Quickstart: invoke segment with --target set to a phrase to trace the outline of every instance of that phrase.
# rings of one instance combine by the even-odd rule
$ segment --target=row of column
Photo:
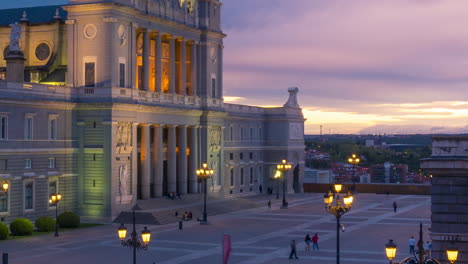
[[[142,200],[151,198],[151,178],[153,174],[154,179],[153,192],[155,197],[161,197],[163,194],[163,179],[164,175],[163,166],[163,127],[167,127],[168,131],[167,150],[167,193],[177,192],[183,195],[188,192],[197,194],[198,190],[196,170],[198,162],[198,131],[199,127],[195,126],[189,127],[185,125],[178,126],[174,125],[159,125],[141,124],[141,131],[140,154],[141,176],[140,188]],[[151,160],[151,152],[150,127],[154,127],[152,151],[153,157]],[[188,141],[187,133],[191,137]],[[187,140],[190,144],[188,147]],[[175,132],[179,129],[179,133]]]
[[[169,94],[176,94],[187,95],[186,91],[187,77],[186,66],[187,56],[186,47],[188,42],[191,42],[191,85],[192,83],[191,91],[188,95],[195,96],[197,95],[197,50],[199,46],[195,40],[189,40],[182,38],[178,38],[172,35],[168,35],[170,50],[170,63]],[[140,89],[149,91],[150,83],[150,30],[144,28],[143,33],[143,50],[142,54],[143,74],[143,85]],[[162,36],[165,33],[158,32],[156,36],[156,83],[155,92],[162,92]],[[180,61],[179,66],[180,78],[176,79],[176,46],[175,42],[177,38],[180,42]],[[179,82],[180,91],[176,91],[176,82]]]

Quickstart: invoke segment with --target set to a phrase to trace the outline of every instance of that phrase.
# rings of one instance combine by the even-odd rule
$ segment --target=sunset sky
[[[287,99],[287,87],[299,86],[299,102],[306,118],[306,134],[318,134],[321,124],[325,133],[468,133],[468,18],[468,1],[461,0],[289,0],[223,0],[223,30],[229,36],[225,39],[224,62],[224,93],[226,102],[264,106],[281,106]],[[38,1],[28,0],[18,0],[3,4],[3,8],[16,7],[23,4],[35,5]],[[49,0],[40,3],[63,3],[63,0]]]

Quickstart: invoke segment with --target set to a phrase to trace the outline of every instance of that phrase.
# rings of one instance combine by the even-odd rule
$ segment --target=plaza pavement
[[[273,201],[272,210],[266,207],[268,196],[250,198],[266,206],[226,214],[209,217],[210,225],[200,225],[195,221],[184,222],[184,229],[179,231],[177,223],[150,227],[152,234],[152,241],[148,250],[137,252],[137,263],[142,264],[177,264],[181,263],[200,264],[222,263],[221,256],[223,234],[230,234],[232,241],[232,252],[229,263],[251,264],[256,263],[335,263],[336,227],[335,217],[325,212],[323,202],[323,194],[297,194],[288,196],[289,209],[279,209],[280,200],[274,200],[275,196],[269,196]],[[341,232],[341,263],[346,264],[371,263],[388,263],[384,251],[384,245],[391,237],[398,245],[397,260],[403,259],[408,253],[408,237],[417,236],[420,221],[424,224],[425,240],[428,235],[428,228],[430,224],[430,196],[357,194],[351,211],[343,216],[342,222],[345,226],[345,232]],[[0,252],[9,252],[10,264],[32,263],[37,264],[55,263],[78,264],[110,263],[115,264],[132,263],[132,249],[122,247],[117,237],[117,225],[106,225],[97,227],[66,232],[56,239],[52,234],[35,237],[0,242]],[[306,234],[318,233],[320,251],[304,252],[304,238]],[[292,238],[298,242],[298,252],[299,260],[288,260],[289,245]],[[393,213],[392,202],[397,201],[399,207],[397,213]],[[138,234],[144,227],[137,226]]]

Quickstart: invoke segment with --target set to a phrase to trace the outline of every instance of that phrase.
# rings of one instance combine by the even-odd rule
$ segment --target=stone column
[[[186,194],[187,192],[187,153],[186,155],[187,149],[187,126],[178,126],[179,130],[178,137],[178,145],[179,149],[177,157],[177,180],[178,192],[181,194]]]
[[[195,126],[190,128],[190,146],[189,167],[188,171],[189,179],[189,185],[190,193],[197,193],[198,191],[198,187],[196,171],[198,168],[198,128],[199,127]]]
[[[142,90],[144,90],[149,91],[149,87],[150,87],[149,83],[150,77],[150,72],[149,57],[150,53],[149,52],[150,42],[149,31],[150,30],[146,29],[143,34],[143,52],[142,56],[143,64],[143,85]]]
[[[197,45],[196,41],[193,41],[192,45],[192,49],[191,68],[191,74],[192,74],[191,78],[192,86],[192,90],[190,95],[195,96],[199,95],[198,94],[197,89],[198,89],[197,84],[197,68],[198,70],[197,63]]]
[[[150,126],[147,124],[142,124],[141,127],[140,157],[141,177],[140,187],[142,199],[145,200],[150,198],[150,182],[151,172],[150,137]]]
[[[448,264],[446,253],[446,249],[450,246],[450,241],[456,240],[454,246],[458,248],[459,252],[457,263],[468,263],[468,218],[466,213],[468,202],[468,135],[460,136],[439,136],[433,137],[432,146],[432,154],[429,158],[421,160],[421,167],[432,175],[431,198],[431,223],[430,236],[432,243],[432,248],[431,252],[433,257],[439,260],[444,264]]]
[[[161,197],[163,193],[163,152],[162,125],[154,125],[153,144],[153,164],[154,188],[153,192],[155,197]]]
[[[157,92],[161,92],[162,82],[162,34],[163,33],[159,32],[156,38],[156,80],[155,91]]]
[[[170,42],[170,86],[169,93],[171,94],[175,94],[176,92],[176,65],[175,40],[174,36],[171,36],[169,40]]]
[[[177,172],[176,167],[177,163],[176,148],[176,126],[174,125],[169,125],[168,128],[168,147],[167,145],[168,151],[167,159],[168,161],[168,170],[167,174],[168,174],[167,178],[168,182],[168,192],[175,192],[177,191],[176,184],[176,174]]]
[[[180,45],[181,49],[180,64],[179,63],[181,76],[180,81],[180,93],[181,95],[185,95],[187,94],[186,91],[186,41],[185,39],[181,39]]]

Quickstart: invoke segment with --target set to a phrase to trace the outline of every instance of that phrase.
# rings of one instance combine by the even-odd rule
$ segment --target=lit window
[[[56,159],[54,158],[49,158],[48,167],[49,168],[56,168]]]
[[[30,159],[25,159],[25,169],[31,169],[32,167],[32,160]]]

